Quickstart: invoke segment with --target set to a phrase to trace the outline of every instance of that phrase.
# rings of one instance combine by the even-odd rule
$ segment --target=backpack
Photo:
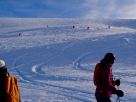
[[[102,64],[101,63],[97,63],[95,67],[94,72],[93,81],[95,86],[96,86],[101,82],[100,78],[101,79],[99,75],[99,72],[100,74]],[[115,85],[116,85],[114,80],[112,78],[112,86],[115,87]]]
[[[100,71],[101,63],[97,63],[94,70],[93,81],[95,86],[97,86],[100,81],[99,75]]]
[[[21,102],[20,99],[20,95],[19,91],[17,78],[13,76],[7,76],[5,79],[5,83],[6,87],[5,85],[6,89],[6,102]]]

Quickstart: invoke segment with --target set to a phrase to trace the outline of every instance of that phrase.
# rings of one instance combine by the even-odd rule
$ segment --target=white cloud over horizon
[[[87,7],[88,7],[88,11],[86,15],[83,17],[88,18],[110,18],[125,19],[135,19],[136,17],[136,10],[135,12],[136,4],[136,0],[129,1],[125,0],[122,2],[117,0],[111,1],[105,0],[100,2],[99,0],[93,1],[95,0],[85,0],[87,1],[83,4]]]
[[[0,11],[0,17],[4,17],[27,18],[107,18],[126,19],[135,19],[136,17],[136,10],[135,12],[136,4],[136,0],[132,0],[130,1],[126,0],[122,1],[116,0],[111,1],[107,0],[99,1],[101,0],[71,0],[67,1],[61,0],[46,0],[32,1],[33,0],[26,1],[28,0],[20,1],[16,0],[12,1],[8,0],[4,1],[5,0],[1,0],[0,3],[1,10]]]

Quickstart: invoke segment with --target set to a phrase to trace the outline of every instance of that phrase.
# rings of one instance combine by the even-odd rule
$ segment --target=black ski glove
[[[115,83],[118,87],[120,84],[120,79],[117,79],[116,81],[115,79]]]
[[[112,94],[116,94],[117,93],[117,89],[115,88],[112,89]]]
[[[123,97],[124,96],[124,92],[122,90],[118,90],[115,88],[112,89],[112,94],[115,94],[119,97]]]
[[[123,97],[124,96],[124,92],[121,90],[116,90],[116,93],[118,97]]]

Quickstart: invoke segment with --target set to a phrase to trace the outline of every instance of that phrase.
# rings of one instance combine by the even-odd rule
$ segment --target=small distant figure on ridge
[[[87,27],[87,30],[89,30],[89,27]]]
[[[19,33],[19,36],[21,36],[21,33]]]
[[[112,27],[108,26],[109,29]]]
[[[75,28],[75,26],[72,27]]]
[[[47,27],[49,27],[48,24]]]

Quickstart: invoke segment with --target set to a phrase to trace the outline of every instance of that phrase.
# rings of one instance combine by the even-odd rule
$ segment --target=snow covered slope
[[[57,18],[51,19],[39,18],[41,19],[28,18],[30,19],[22,18],[0,18],[0,59],[6,60],[10,74],[16,76],[18,79],[22,102],[95,102],[94,91],[95,93],[95,87],[92,80],[94,68],[95,64],[101,60],[107,52],[113,52],[116,56],[116,60],[113,66],[113,72],[115,77],[121,79],[120,89],[124,91],[125,95],[121,100],[121,102],[135,102],[136,98],[135,96],[136,92],[136,62],[136,20],[114,19],[61,19]],[[118,98],[114,94],[112,98],[113,102]],[[87,31],[87,26],[89,28]],[[21,36],[18,34],[21,33]]]

